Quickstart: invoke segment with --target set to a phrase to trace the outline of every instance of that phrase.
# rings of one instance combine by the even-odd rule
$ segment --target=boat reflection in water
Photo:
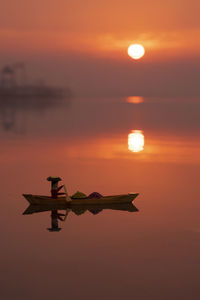
[[[132,131],[128,136],[128,149],[133,152],[140,152],[144,150],[144,135],[142,131],[140,130],[132,130]]]
[[[51,226],[50,228],[46,228],[51,232],[56,232],[61,230],[61,229],[58,224],[58,220],[62,221],[66,221],[65,220],[67,216],[68,212],[67,209],[65,214],[60,213],[59,214],[57,210],[52,210],[51,213]]]
[[[66,205],[56,204],[58,205],[31,205],[24,211],[23,215],[30,215],[36,213],[40,213],[48,211],[52,213],[50,214],[51,220],[51,227],[46,229],[50,232],[58,232],[62,229],[59,226],[59,221],[63,223],[66,219],[69,213],[73,213],[78,216],[79,216],[87,212],[91,212],[94,216],[98,214],[104,210],[113,210],[131,212],[138,212],[138,209],[131,203],[121,203],[119,204],[91,204],[77,205],[67,209]],[[62,211],[62,213],[61,213],[57,211]]]

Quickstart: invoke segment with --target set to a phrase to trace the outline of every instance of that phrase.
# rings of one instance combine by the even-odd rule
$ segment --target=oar
[[[63,221],[65,221],[68,215],[71,210],[72,209],[67,208],[69,209],[66,209],[65,217],[64,217]]]
[[[65,184],[63,187],[66,195],[66,202],[68,203],[72,201],[72,200],[68,194],[67,191]]]

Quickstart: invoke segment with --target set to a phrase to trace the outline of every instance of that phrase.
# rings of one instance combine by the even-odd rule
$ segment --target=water
[[[1,212],[1,299],[135,299],[139,300],[148,299],[199,299],[200,295],[199,281],[200,269],[200,226],[199,215],[200,207],[199,174],[200,158],[199,115],[200,103],[199,99],[158,99],[151,98],[131,99],[75,99],[77,98],[57,103],[47,101],[41,102],[4,102],[0,104],[0,130],[1,144],[0,148]],[[96,215],[86,212],[78,216],[70,212],[65,222],[59,222],[60,232],[50,232],[46,229],[51,225],[50,212],[27,215],[22,215],[28,204],[22,196],[22,193],[49,194],[49,184],[45,178],[50,175],[62,177],[70,194],[79,190],[87,194],[96,191],[105,195],[137,192],[141,194],[133,201],[139,212],[104,210]],[[144,136],[144,151],[134,153],[128,150],[128,135],[133,130],[140,130]]]

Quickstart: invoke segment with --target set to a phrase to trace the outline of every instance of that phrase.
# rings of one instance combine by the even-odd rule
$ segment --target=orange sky
[[[4,46],[16,44],[18,48],[32,49],[36,50],[43,49],[66,51],[70,49],[80,52],[84,51],[89,52],[101,54],[118,53],[122,51],[132,42],[140,42],[144,44],[149,51],[168,49],[173,49],[172,53],[175,55],[180,48],[185,50],[186,54],[191,53],[198,53],[200,46],[200,39],[198,39],[200,32],[200,28],[199,13],[200,5],[198,0],[193,0],[171,1],[173,0],[160,1],[156,0],[152,1],[143,0],[139,1],[128,0],[124,1],[120,0],[100,1],[93,1],[89,0],[81,1],[66,1],[62,0],[56,1],[48,0],[38,1],[40,0],[32,1],[19,0],[15,2],[8,1],[0,4],[0,42],[4,42]]]
[[[198,75],[197,68],[200,58],[200,30],[199,11],[200,7],[199,0],[167,0],[163,1],[157,0],[142,0],[138,1],[130,0],[112,0],[108,1],[102,0],[69,1],[63,0],[43,0],[27,1],[23,0],[13,1],[8,0],[0,3],[0,63],[1,67],[6,62],[12,62],[23,60],[32,65],[31,73],[41,73],[47,80],[62,84],[66,82],[79,92],[87,94],[91,87],[91,74],[96,84],[92,84],[98,95],[100,90],[107,85],[113,86],[109,91],[111,95],[117,85],[116,80],[122,85],[122,92],[118,90],[117,94],[136,95],[130,90],[134,83],[129,80],[136,72],[140,73],[133,89],[138,96],[143,94],[142,85],[148,86],[152,72],[159,73],[156,81],[162,81],[161,85],[173,83],[171,74],[176,74],[174,79],[181,77],[177,87],[181,90],[189,83],[188,94],[193,89],[196,95],[199,87],[196,81]],[[134,42],[141,43],[146,47],[146,54],[140,62],[141,68],[137,66],[127,55],[127,47]],[[103,83],[105,68],[109,78]],[[155,94],[149,87],[144,94]],[[51,77],[49,73],[55,73],[57,77]],[[171,62],[171,70],[164,70],[169,69],[168,62]],[[51,65],[51,69],[43,73],[42,69],[47,70]],[[122,78],[122,73],[127,76]],[[119,69],[116,73],[115,67]],[[173,91],[177,89],[174,85]],[[159,71],[152,71],[159,68]],[[166,86],[165,91],[169,90]]]

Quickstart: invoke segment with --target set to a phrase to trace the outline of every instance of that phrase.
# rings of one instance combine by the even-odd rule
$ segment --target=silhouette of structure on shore
[[[24,63],[19,63],[17,64],[4,66],[1,73],[0,84],[0,99],[11,98],[25,98],[26,100],[29,98],[60,98],[66,96],[71,96],[70,88],[63,89],[51,86],[45,85],[43,80],[36,84],[28,84],[26,68]]]
[[[0,77],[0,126],[6,131],[22,132],[20,128],[25,128],[25,121],[32,112],[37,113],[41,113],[47,110],[53,109],[55,107],[64,103],[68,105],[70,103],[71,93],[69,89],[65,89],[57,88],[45,85],[41,83],[35,85],[31,84],[27,84],[26,66],[22,63],[11,66],[7,65],[2,70]],[[21,124],[19,126],[19,120]]]

